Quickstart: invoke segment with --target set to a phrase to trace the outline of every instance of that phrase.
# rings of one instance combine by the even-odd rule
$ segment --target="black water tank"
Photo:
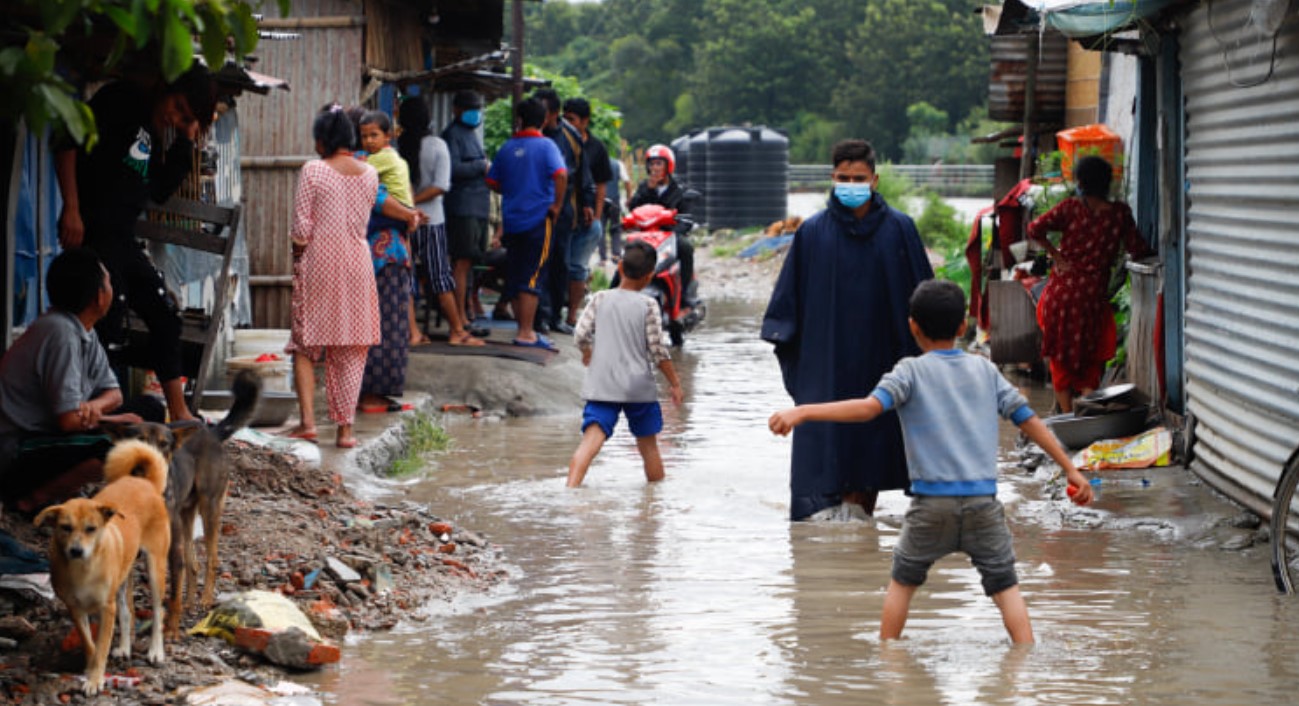
[[[709,188],[708,222],[711,228],[742,228],[766,225],[787,216],[788,174],[788,138],[779,131],[764,127],[716,128],[709,130],[707,176]],[[697,167],[699,154],[692,152],[692,157]]]
[[[675,167],[674,178],[684,187],[689,184],[689,135],[684,135],[672,141],[669,146],[675,157]]]
[[[709,224],[709,212],[711,201],[709,193],[710,187],[708,180],[708,153],[709,131],[703,130],[691,135],[688,140],[690,156],[690,176],[689,187],[700,193],[701,197],[695,200],[690,206],[690,212],[697,223]]]

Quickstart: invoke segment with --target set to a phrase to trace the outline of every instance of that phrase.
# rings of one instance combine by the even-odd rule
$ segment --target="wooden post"
[[[1026,52],[1026,69],[1024,97],[1024,117],[1020,172],[1020,180],[1033,176],[1037,150],[1036,95],[1037,66],[1040,58],[1040,39],[1038,34],[1032,32],[1028,37]]]
[[[523,98],[523,91],[524,19],[523,0],[513,0],[512,13],[512,32],[513,40],[512,63],[513,85],[513,102],[516,106]]]

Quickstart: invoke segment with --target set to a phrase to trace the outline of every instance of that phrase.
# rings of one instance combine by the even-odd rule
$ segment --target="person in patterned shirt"
[[[1113,167],[1101,157],[1090,156],[1079,159],[1074,171],[1077,181],[1077,195],[1060,203],[1028,226],[1028,238],[1043,245],[1055,263],[1038,305],[1037,316],[1043,333],[1042,356],[1048,360],[1057,404],[1061,412],[1072,412],[1074,396],[1087,394],[1098,386],[1106,364],[1115,355],[1117,335],[1109,288],[1112,269],[1121,249],[1138,259],[1151,253],[1137,230],[1131,209],[1124,203],[1109,199]],[[1047,237],[1049,232],[1062,232],[1058,248]]]
[[[336,445],[344,449],[356,446],[353,425],[369,349],[380,341],[379,296],[365,232],[378,195],[379,181],[375,169],[351,156],[356,130],[341,107],[329,106],[314,119],[313,134],[320,159],[307,162],[301,170],[295,195],[292,240],[293,263],[292,332],[286,351],[294,356],[295,384],[301,408],[301,420],[288,436],[315,441],[317,434],[314,416],[315,364],[325,364],[329,417],[337,426]]]

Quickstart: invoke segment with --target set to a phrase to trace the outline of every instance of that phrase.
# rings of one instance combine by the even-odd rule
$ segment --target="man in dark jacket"
[[[181,322],[162,275],[153,265],[134,233],[134,225],[149,200],[160,203],[169,199],[191,171],[195,139],[210,126],[215,105],[213,85],[206,68],[196,66],[172,83],[154,90],[120,80],[103,87],[88,101],[98,126],[99,142],[93,151],[65,149],[55,155],[56,173],[64,201],[59,236],[63,248],[89,247],[97,253],[109,271],[116,296],[111,311],[96,325],[100,337],[111,349],[125,345],[127,308],[141,316],[149,332],[150,363],[161,384],[172,421],[195,419],[184,400],[180,344]],[[164,153],[164,137],[170,130],[175,138]]]
[[[490,192],[486,182],[489,165],[478,129],[483,121],[483,97],[475,91],[461,90],[454,95],[452,103],[454,118],[440,134],[447,145],[451,167],[451,187],[443,202],[447,225],[448,253],[453,262],[456,301],[466,322],[473,322],[472,314],[467,307],[469,273],[474,265],[484,262],[488,238],[488,224],[490,212]],[[482,335],[486,332],[469,327],[472,335]]]
[[[591,177],[588,160],[580,131],[561,117],[561,104],[558,94],[552,89],[539,89],[533,95],[545,105],[548,114],[542,132],[556,143],[566,163],[569,175],[563,210],[555,221],[548,266],[549,278],[539,311],[538,324],[560,333],[571,334],[573,329],[564,321],[563,310],[566,303],[572,307],[568,276],[571,242],[574,233],[589,224],[594,216],[595,184]]]
[[[901,357],[920,354],[908,327],[908,301],[915,286],[934,275],[912,219],[889,206],[873,188],[878,184],[873,148],[863,140],[846,140],[835,145],[832,152],[834,189],[826,209],[810,217],[798,228],[765,314],[760,336],[774,345],[787,390],[797,405],[866,397]],[[909,482],[901,431],[895,411],[869,424],[808,423],[794,432],[791,477],[791,519],[841,519],[873,513],[879,491],[908,488]]]
[[[586,224],[574,231],[570,243],[570,254],[567,273],[569,310],[565,321],[566,327],[576,327],[578,315],[581,311],[591,273],[590,260],[603,236],[604,209],[607,183],[614,178],[607,150],[603,142],[590,131],[591,117],[591,106],[585,98],[569,98],[564,104],[564,120],[577,129],[583,140],[582,147],[594,187],[593,210]]]

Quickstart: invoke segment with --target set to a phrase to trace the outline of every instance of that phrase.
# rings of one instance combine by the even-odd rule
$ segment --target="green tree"
[[[252,52],[258,38],[254,14],[266,0],[18,0],[8,3],[0,23],[0,89],[7,99],[0,103],[0,119],[25,121],[37,131],[48,125],[65,132],[78,143],[93,144],[97,135],[90,107],[76,97],[76,88],[61,74],[66,71],[89,79],[109,75],[128,52],[142,53],[161,69],[164,80],[176,79],[193,64],[193,39],[198,36],[205,61],[211,66],[222,66],[231,39],[236,57]],[[288,14],[291,0],[277,0],[281,14]],[[99,47],[101,37],[111,37],[111,46],[106,52]]]
[[[798,7],[798,3],[764,3],[747,0],[709,0],[707,23],[712,30],[696,53],[696,64],[691,83],[701,119],[713,123],[764,123],[776,126],[793,119],[808,102],[810,80],[820,65],[820,54],[809,38],[816,12],[812,7]]]
[[[529,76],[543,78],[550,81],[551,85],[562,101],[574,97],[585,97],[590,102],[592,110],[590,131],[604,143],[612,156],[617,154],[623,139],[621,133],[622,115],[618,108],[586,92],[575,78],[554,73],[532,64],[525,64],[525,73]],[[494,157],[499,148],[512,135],[514,123],[511,99],[496,100],[487,106],[484,116],[484,145],[489,156]]]
[[[987,100],[988,44],[983,38],[979,17],[973,13],[977,0],[874,0],[866,6],[865,21],[854,29],[846,46],[846,62],[850,70],[834,92],[835,116],[843,119],[851,132],[869,139],[884,156],[897,158],[910,127],[905,108],[923,100],[950,116],[963,116]]]

